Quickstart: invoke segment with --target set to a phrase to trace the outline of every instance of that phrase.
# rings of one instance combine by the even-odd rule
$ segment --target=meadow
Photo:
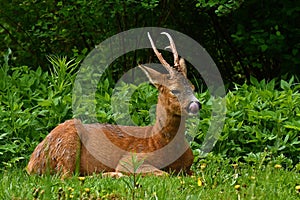
[[[272,199],[290,199],[292,200],[300,198],[300,187],[299,182],[300,178],[299,169],[287,169],[278,164],[254,165],[251,166],[244,163],[238,163],[230,164],[227,159],[223,159],[209,156],[209,158],[202,160],[200,165],[193,176],[183,176],[173,175],[162,177],[158,177],[152,176],[142,177],[138,175],[125,176],[118,179],[110,178],[103,178],[98,174],[91,176],[84,177],[76,176],[63,180],[59,177],[54,175],[33,176],[29,176],[24,170],[19,168],[2,171],[0,175],[1,180],[0,195],[0,199],[104,199],[108,200],[117,199],[188,199],[192,200],[205,199],[209,200],[214,199],[226,200],[233,199],[259,199],[263,200]]]
[[[202,160],[200,165],[196,170],[194,176],[184,176],[172,175],[164,177],[147,176],[143,177],[136,175],[122,177],[118,179],[110,178],[102,178],[100,174],[86,177],[80,177],[76,176],[63,180],[54,175],[32,176],[27,175],[25,171],[19,168],[2,171],[0,175],[1,180],[0,195],[0,199],[196,199],[225,199],[292,199],[290,200],[298,199],[300,195],[300,187],[299,182],[300,178],[299,169],[286,169],[282,165],[276,164],[249,165],[244,163],[239,163],[229,164],[228,159],[218,158],[214,156],[209,156],[209,158]]]
[[[1,180],[0,191],[0,199],[296,199],[300,197],[300,166],[299,162],[300,142],[299,134],[300,128],[300,102],[299,85],[293,77],[288,80],[283,80],[259,81],[252,77],[250,82],[240,85],[236,84],[234,88],[227,91],[225,99],[227,107],[225,123],[221,135],[212,151],[206,157],[202,157],[199,151],[211,121],[211,107],[215,100],[207,90],[198,90],[196,95],[203,104],[198,118],[191,119],[188,123],[188,132],[193,139],[190,141],[195,157],[193,168],[194,176],[173,175],[162,177],[132,175],[117,179],[109,178],[103,178],[99,175],[83,177],[77,176],[62,180],[57,175],[29,176],[24,169],[30,155],[38,143],[58,124],[67,119],[75,117],[77,113],[72,113],[72,89],[79,63],[76,59],[70,60],[64,57],[48,57],[52,67],[47,73],[39,68],[33,70],[26,66],[16,67],[9,66],[8,56],[5,63],[0,68],[0,133],[0,176]],[[157,99],[157,91],[151,85],[133,86],[124,85],[117,90],[125,93],[131,87],[136,90],[129,102],[132,119],[137,125],[145,125],[153,123],[151,107]],[[99,88],[96,93],[97,107],[97,119],[103,123],[113,123],[116,116],[111,110],[110,106],[113,84],[109,79],[100,80]],[[122,112],[118,117],[122,120]]]

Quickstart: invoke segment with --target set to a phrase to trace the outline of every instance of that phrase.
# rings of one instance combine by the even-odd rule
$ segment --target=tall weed
[[[71,108],[71,91],[77,65],[73,60],[67,62],[66,58],[48,57],[52,65],[51,73],[43,72],[40,67],[35,71],[26,66],[18,67],[13,67],[9,66],[7,61],[0,69],[0,121],[0,159],[1,161],[0,166],[10,167],[19,161],[26,159],[33,150],[39,141],[54,127],[60,122],[64,120],[72,117]]]

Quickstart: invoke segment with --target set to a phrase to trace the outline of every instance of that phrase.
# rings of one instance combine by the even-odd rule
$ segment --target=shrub
[[[10,167],[22,160],[27,160],[37,144],[58,124],[70,118],[77,117],[76,113],[72,113],[72,89],[79,63],[73,59],[68,60],[64,57],[48,57],[52,65],[50,73],[44,72],[39,68],[31,71],[27,66],[17,67],[10,67],[8,63],[9,53],[5,58],[5,63],[0,68],[0,154],[1,166]],[[221,135],[214,148],[213,153],[229,157],[233,160],[241,159],[248,162],[258,162],[262,157],[270,159],[276,158],[282,161],[297,164],[299,160],[300,142],[299,138],[300,122],[300,95],[298,91],[300,87],[292,78],[289,82],[281,80],[277,85],[275,80],[268,82],[264,81],[258,82],[255,78],[251,78],[251,84],[236,85],[235,90],[229,91],[225,97],[227,108],[225,124]],[[138,125],[148,125],[154,122],[154,105],[157,100],[157,90],[146,83],[139,86],[121,84],[115,88],[119,95],[113,96],[113,88],[115,84],[107,79],[100,82],[95,96],[96,104],[96,119],[102,123],[113,123],[117,122],[128,123],[128,116],[121,112],[114,111],[111,106],[111,101],[124,100],[129,89],[133,91],[132,95],[125,103],[129,109],[129,114],[133,122]],[[211,123],[211,110],[213,102],[217,100],[209,96],[209,91],[196,94],[203,105],[198,118],[193,118],[188,121],[188,133],[195,139],[190,142],[197,158],[203,140]]]
[[[264,80],[259,82],[252,76],[250,84],[236,85],[235,90],[227,92],[226,101],[227,110],[225,124],[221,135],[213,151],[229,157],[233,157],[245,159],[259,153],[267,151],[273,157],[283,156],[293,160],[295,163],[299,162],[300,140],[299,136],[300,124],[300,95],[298,92],[300,85],[295,83],[293,78],[288,82],[281,80],[277,87],[274,79],[268,83]],[[211,107],[209,101],[204,105],[201,114],[201,121],[199,127],[199,133],[196,142],[201,143],[206,132],[210,121],[210,111]],[[200,144],[193,144],[198,147]]]
[[[34,70],[30,70],[27,66],[17,67],[10,67],[8,64],[8,54],[6,57],[7,62],[0,69],[0,117],[1,121],[0,126],[0,165],[11,166],[16,162],[24,159],[28,157],[38,143],[54,127],[60,122],[72,117],[71,108],[71,97],[72,83],[75,76],[71,74],[76,68],[77,64],[72,60],[67,62],[66,58],[48,57],[53,67],[50,74],[46,72],[42,72],[41,68]]]

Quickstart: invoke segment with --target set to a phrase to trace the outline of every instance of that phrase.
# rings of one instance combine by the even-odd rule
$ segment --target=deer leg
[[[127,174],[131,174],[135,173],[145,175],[150,175],[161,176],[168,175],[168,173],[163,171],[152,165],[146,162],[145,158],[142,157],[135,154],[129,154],[131,155],[126,155],[122,157],[122,158],[119,162],[116,168],[116,172],[121,172]]]
[[[129,154],[123,156],[118,163],[114,172],[106,172],[102,174],[102,177],[104,177],[119,178],[125,175],[128,175],[136,173],[137,174],[141,174],[142,176],[149,175],[162,176],[166,176],[169,174],[168,173],[161,170],[152,165],[147,163],[143,157],[139,156],[136,154]]]
[[[104,172],[106,173],[102,173],[102,177],[104,178],[108,177],[113,178],[119,178],[124,176],[124,174],[120,172]]]

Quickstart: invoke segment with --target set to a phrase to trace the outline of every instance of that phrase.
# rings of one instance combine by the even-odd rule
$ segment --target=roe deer
[[[47,137],[38,145],[32,154],[29,162],[27,168],[29,174],[35,173],[42,174],[48,171],[52,173],[61,173],[62,176],[69,176],[75,172],[84,175],[95,173],[104,173],[109,176],[119,176],[123,174],[137,173],[146,174],[162,175],[168,172],[176,173],[183,172],[188,174],[192,173],[190,169],[193,162],[193,155],[188,143],[185,139],[185,120],[190,115],[196,115],[200,108],[200,104],[198,100],[194,95],[192,85],[187,78],[187,71],[184,59],[179,57],[173,40],[167,32],[161,32],[168,37],[170,44],[170,48],[174,57],[174,66],[171,67],[164,59],[155,46],[149,33],[148,36],[152,47],[156,55],[161,63],[167,71],[167,73],[162,73],[140,64],[139,68],[145,73],[149,80],[159,90],[156,112],[156,120],[154,126],[137,127],[139,126],[123,126],[107,124],[83,124],[80,120],[76,119],[69,120],[59,125],[51,131]],[[136,155],[142,164],[135,170],[133,164],[129,162],[133,155]],[[132,135],[139,135],[143,137],[135,137]],[[122,150],[114,150],[117,148]]]

